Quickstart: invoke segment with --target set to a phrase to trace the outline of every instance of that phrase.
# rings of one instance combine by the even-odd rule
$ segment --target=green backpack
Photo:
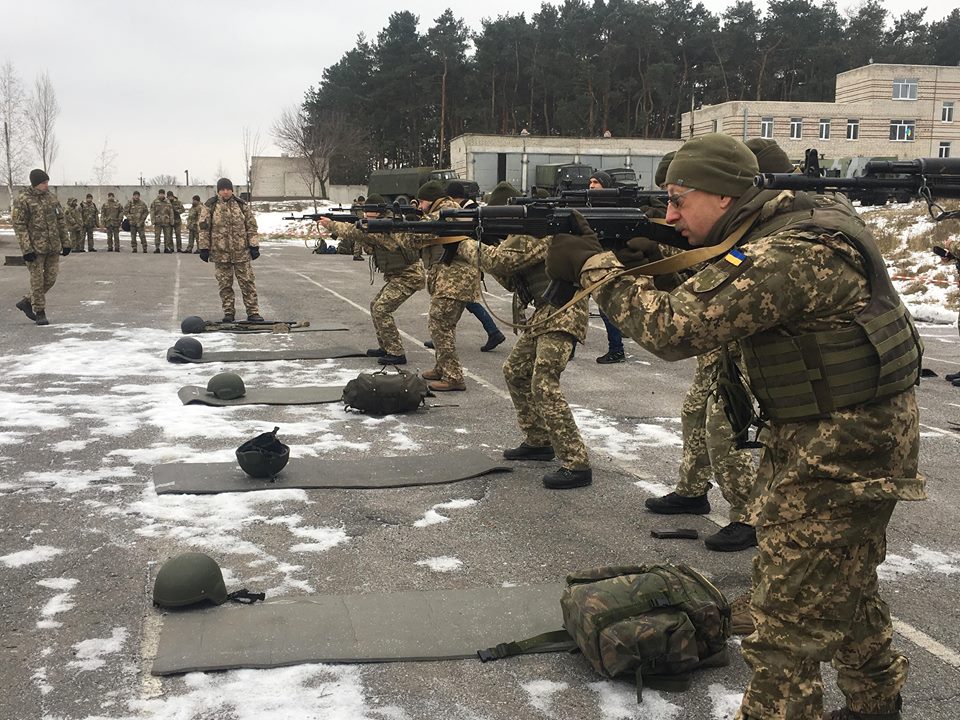
[[[731,634],[730,607],[724,595],[701,574],[684,565],[653,565],[604,567],[569,575],[561,600],[564,629],[518,642],[505,643],[479,653],[482,662],[525,653],[579,649],[598,673],[611,678],[627,674],[635,675],[639,703],[644,685],[655,689],[682,690],[689,686],[689,672],[697,668],[727,665],[727,641]]]
[[[397,373],[388,373],[385,369],[372,373],[362,373],[356,378],[348,382],[344,388],[342,399],[346,406],[367,414],[379,416],[417,410],[424,403],[429,391],[426,381],[416,374],[397,368]]]

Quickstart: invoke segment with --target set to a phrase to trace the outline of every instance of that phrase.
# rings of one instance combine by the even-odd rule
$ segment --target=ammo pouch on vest
[[[380,416],[417,410],[423,404],[429,392],[426,381],[415,374],[398,368],[397,372],[391,373],[384,369],[373,373],[362,373],[356,378],[348,382],[344,388],[342,399],[346,406],[367,414]]]
[[[419,255],[413,251],[405,249],[388,250],[378,246],[374,246],[373,256],[376,269],[380,272],[386,274],[401,272],[411,264],[417,261]]]
[[[605,567],[569,575],[560,601],[565,629],[517,642],[507,643],[479,652],[480,660],[487,661],[512,655],[578,648],[599,674],[611,678],[627,674],[636,677],[638,702],[642,700],[642,688],[682,690],[689,686],[688,672],[699,667],[714,667],[728,664],[726,645],[731,633],[730,608],[725,596],[701,574],[684,565],[662,565]]]

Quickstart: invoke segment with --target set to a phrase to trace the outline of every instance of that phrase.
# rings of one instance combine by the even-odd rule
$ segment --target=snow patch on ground
[[[530,704],[539,712],[549,717],[555,717],[553,710],[554,700],[554,696],[558,693],[568,689],[568,683],[548,680],[537,680],[524,683],[520,687],[528,694]]]
[[[603,720],[673,720],[680,717],[682,708],[664,699],[658,691],[647,690],[643,691],[643,704],[637,704],[636,689],[626,684],[603,681],[588,684],[589,689],[597,693],[600,710]]]
[[[64,552],[62,549],[44,545],[38,545],[28,550],[24,550],[8,554],[0,557],[0,562],[11,568],[15,568],[48,561]]]
[[[445,522],[451,519],[441,514],[438,510],[461,509],[476,505],[478,501],[471,499],[455,499],[447,502],[434,505],[431,509],[426,512],[423,518],[414,522],[413,526],[418,528]]]
[[[599,410],[573,406],[574,417],[586,442],[592,447],[601,449],[615,459],[626,462],[638,462],[645,456],[645,449],[652,447],[682,447],[682,437],[678,426],[676,430],[648,422],[630,422],[614,420]],[[663,423],[679,424],[678,420],[664,418]]]
[[[930,572],[939,574],[950,575],[960,572],[960,552],[945,553],[914,544],[911,549],[914,557],[908,557],[888,552],[885,562],[878,567],[878,576],[884,580],[894,580],[903,576],[924,572]]]
[[[417,561],[415,564],[419,566],[424,566],[435,572],[451,572],[456,570],[463,566],[462,561],[454,557],[440,556]]]
[[[743,693],[730,690],[722,685],[714,683],[709,685],[707,690],[712,706],[712,716],[713,720],[728,720],[734,717],[741,704]]]
[[[77,659],[68,663],[66,667],[77,668],[81,671],[92,671],[102,667],[107,663],[103,656],[115,654],[121,650],[128,635],[126,628],[118,627],[113,630],[110,638],[98,638],[82,641],[74,644],[74,652]]]

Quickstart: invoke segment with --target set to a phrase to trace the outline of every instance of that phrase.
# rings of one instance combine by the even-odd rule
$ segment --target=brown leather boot
[[[430,382],[427,387],[432,391],[436,392],[459,391],[466,391],[466,384],[462,381],[440,380],[438,381]]]
[[[443,379],[439,371],[435,369],[421,372],[421,377],[426,380],[431,381],[439,381]]]

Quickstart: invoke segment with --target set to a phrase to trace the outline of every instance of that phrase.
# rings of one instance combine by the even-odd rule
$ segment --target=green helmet
[[[277,435],[279,427],[275,427],[272,432],[263,433],[244,443],[236,451],[236,455],[239,465],[250,477],[258,479],[272,479],[285,467],[289,459],[289,447],[278,440]]]
[[[222,604],[228,598],[221,570],[217,562],[207,555],[199,552],[189,552],[177,556],[167,561],[158,572],[154,583],[153,600],[155,605],[171,608],[182,607],[207,601],[216,605]]]
[[[201,358],[202,354],[202,345],[199,340],[191,337],[184,337],[177,340],[174,346],[174,351],[179,354],[187,358],[196,360]]]
[[[245,386],[241,377],[235,373],[229,372],[223,372],[212,377],[208,382],[206,390],[217,398],[223,400],[231,400],[240,398],[245,395]]]
[[[181,331],[185,334],[195,334],[204,332],[206,325],[205,321],[200,316],[188,316],[181,321]]]

